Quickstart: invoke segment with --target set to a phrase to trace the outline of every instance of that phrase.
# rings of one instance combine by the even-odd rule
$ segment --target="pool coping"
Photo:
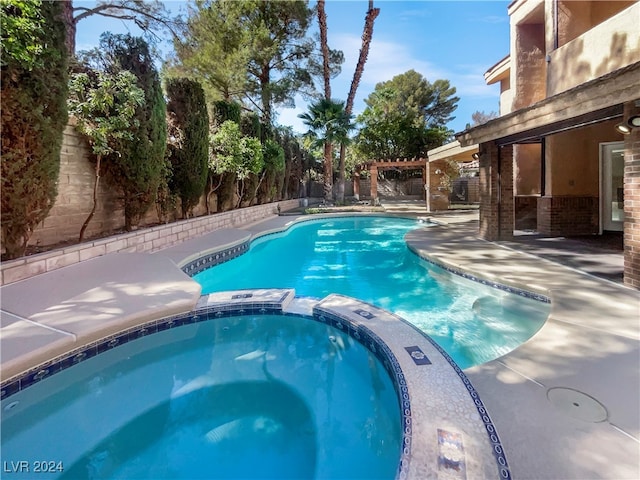
[[[639,301],[638,292],[621,286],[611,285],[567,269],[562,264],[534,257],[530,252],[507,251],[502,245],[478,239],[476,223],[460,223],[452,216],[438,218],[445,221],[441,228],[431,229],[428,238],[417,235],[406,240],[409,245],[424,252],[428,258],[483,278],[545,294],[551,298],[552,314],[538,333],[522,346],[499,359],[464,371],[486,403],[506,447],[511,471],[515,478],[528,478],[535,472],[538,478],[583,478],[595,472],[601,477],[640,478],[639,431],[637,419],[640,392],[638,371],[640,330],[637,319]],[[562,414],[547,401],[546,390],[559,386],[567,386],[590,394],[604,402],[609,415],[607,421],[599,424],[578,423]],[[275,217],[243,226],[243,230],[253,236],[258,233],[285,230],[292,217]],[[580,355],[582,345],[591,340],[598,342],[597,357],[599,364],[594,364],[589,356]],[[33,296],[30,281],[23,281],[20,292],[28,303]],[[583,447],[580,451],[566,450],[579,441]],[[617,354],[622,345],[629,353],[622,357]],[[398,216],[412,218],[417,216],[401,212]],[[51,283],[60,279],[44,274]],[[563,340],[562,348],[556,348],[558,338]],[[496,257],[497,261],[486,262],[488,257]],[[99,283],[100,277],[90,280]],[[562,361],[562,370],[556,367]],[[162,255],[162,251],[149,256]]]

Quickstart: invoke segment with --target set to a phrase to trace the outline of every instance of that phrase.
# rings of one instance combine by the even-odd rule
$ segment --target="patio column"
[[[501,240],[508,239],[513,236],[514,222],[513,173],[513,145],[499,147],[495,142],[487,142],[480,145],[479,173],[480,207],[480,220],[479,233],[482,238],[489,240]]]
[[[428,160],[426,160],[426,164],[424,168],[422,170],[422,181],[423,187],[422,192],[424,196],[423,198],[427,203],[427,211],[429,211],[427,186],[429,185],[429,178],[428,171],[429,167]]]
[[[360,176],[361,168],[358,164],[355,169],[353,177],[353,188],[354,196],[356,200],[360,200]]]
[[[624,228],[624,285],[640,290],[640,128],[633,128],[630,134],[624,136]],[[635,106],[635,102],[627,102],[624,107],[624,121],[634,115],[640,115],[640,106]]]
[[[370,171],[371,193],[372,203],[373,205],[377,204],[377,177],[378,171],[376,163],[372,163],[370,167]]]

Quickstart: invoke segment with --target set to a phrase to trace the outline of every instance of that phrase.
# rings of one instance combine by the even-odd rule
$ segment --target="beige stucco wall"
[[[550,53],[550,62],[548,67],[547,94],[551,96],[616,70],[624,66],[640,61],[640,2],[633,3],[630,7],[603,21],[606,18],[622,6],[630,4],[627,2],[580,2],[569,2],[563,7],[561,2],[560,9],[563,14],[558,17],[562,22],[559,29],[560,48]],[[582,4],[582,9],[577,7]]]
[[[515,50],[512,50],[511,54],[515,61],[512,65],[511,76],[511,85],[515,85],[512,110],[524,108],[546,98],[546,73],[544,24],[519,24],[511,31],[515,36]]]
[[[514,145],[514,195],[535,195],[540,193],[541,163],[541,148],[540,144],[525,144],[521,145]]]
[[[512,111],[514,95],[511,86],[510,77],[505,77],[507,78],[501,80],[500,85],[500,96],[499,105],[500,115],[504,115]]]
[[[615,130],[616,121],[612,120],[580,129],[562,133],[547,137],[546,154],[546,196],[599,196],[599,144],[606,142],[624,141],[624,137]]]

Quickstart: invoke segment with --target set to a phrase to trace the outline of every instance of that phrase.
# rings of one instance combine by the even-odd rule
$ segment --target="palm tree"
[[[369,7],[365,17],[364,27],[362,37],[362,44],[358,60],[347,99],[345,110],[347,115],[351,115],[356,92],[363,74],[365,64],[367,60],[369,49],[373,34],[374,22],[380,12],[380,8],[374,8],[373,0],[369,0]],[[341,143],[339,157],[339,174],[338,201],[344,202],[345,178],[345,143]]]
[[[331,99],[320,99],[309,106],[309,112],[298,115],[309,128],[308,135],[312,137],[318,146],[324,145],[324,191],[325,201],[332,201],[333,174],[333,146],[334,142],[345,143],[348,141],[348,133],[353,127],[351,123],[352,115],[346,114],[344,102]]]

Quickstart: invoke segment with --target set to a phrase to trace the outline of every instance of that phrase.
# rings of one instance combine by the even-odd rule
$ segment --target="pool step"
[[[290,304],[295,295],[295,289],[252,289],[248,290],[237,290],[213,293],[201,296],[196,305],[195,311],[210,310],[235,310],[239,307],[246,307],[247,310],[269,309],[282,311]]]

